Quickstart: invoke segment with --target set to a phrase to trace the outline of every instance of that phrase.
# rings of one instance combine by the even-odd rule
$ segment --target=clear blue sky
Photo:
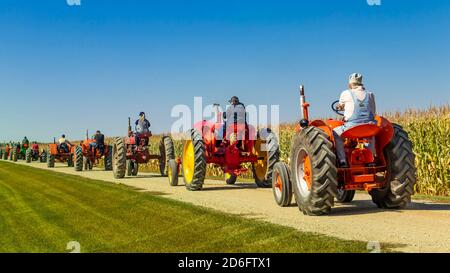
[[[154,132],[168,131],[173,120],[169,114],[174,104],[193,104],[193,96],[203,96],[205,103],[219,102],[223,104],[232,95],[238,95],[245,104],[280,104],[282,121],[294,121],[299,117],[297,85],[304,82],[313,116],[330,115],[329,105],[346,87],[348,73],[359,72],[365,75],[367,87],[375,92],[379,110],[400,110],[409,107],[424,108],[431,104],[442,104],[450,101],[450,0],[382,0],[382,6],[368,6],[365,0],[314,0],[304,1],[228,0],[224,1],[204,0],[117,1],[111,0],[81,0],[81,6],[68,6],[65,0],[1,0],[0,5],[0,140],[19,140],[26,135],[31,139],[50,141],[52,137],[65,133],[72,139],[81,139],[86,128],[103,130],[107,135],[125,135],[128,115],[135,118],[139,111],[145,111],[149,114]]]

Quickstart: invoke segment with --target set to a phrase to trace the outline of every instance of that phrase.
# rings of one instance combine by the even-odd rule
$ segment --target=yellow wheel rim
[[[263,158],[258,160],[254,165],[255,170],[255,174],[259,181],[260,180],[264,180],[266,175],[268,166],[268,162],[267,161],[268,155],[267,151],[263,151],[262,152],[261,147],[263,143],[261,139],[258,139],[255,143],[255,155],[259,158]]]
[[[231,174],[227,173],[225,173],[225,180],[227,180],[231,178]]]
[[[195,162],[194,147],[192,141],[186,141],[183,151],[183,172],[186,184],[187,183],[188,184],[192,183],[193,178],[194,174]]]

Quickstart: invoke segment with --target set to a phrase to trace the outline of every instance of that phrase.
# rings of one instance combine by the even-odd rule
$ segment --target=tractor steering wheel
[[[337,107],[338,103],[339,105],[339,100],[335,101],[331,104],[331,106],[332,110],[337,114],[341,116],[344,116],[344,111],[342,110],[338,110]]]

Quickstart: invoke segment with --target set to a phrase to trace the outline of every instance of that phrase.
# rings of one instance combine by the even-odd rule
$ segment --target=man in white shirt
[[[335,141],[338,160],[341,167],[348,167],[345,152],[343,139],[340,137],[342,133],[351,128],[358,125],[370,123],[375,123],[376,107],[373,93],[366,90],[363,84],[363,76],[357,72],[349,76],[349,89],[342,92],[339,101],[338,110],[344,110],[344,118],[345,124],[334,129],[333,133]],[[374,155],[376,157],[373,139],[370,143],[369,147]]]

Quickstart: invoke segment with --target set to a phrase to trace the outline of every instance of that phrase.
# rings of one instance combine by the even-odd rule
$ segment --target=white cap
[[[363,85],[363,76],[361,74],[357,73],[354,73],[349,76],[349,82],[350,84],[359,85]]]

